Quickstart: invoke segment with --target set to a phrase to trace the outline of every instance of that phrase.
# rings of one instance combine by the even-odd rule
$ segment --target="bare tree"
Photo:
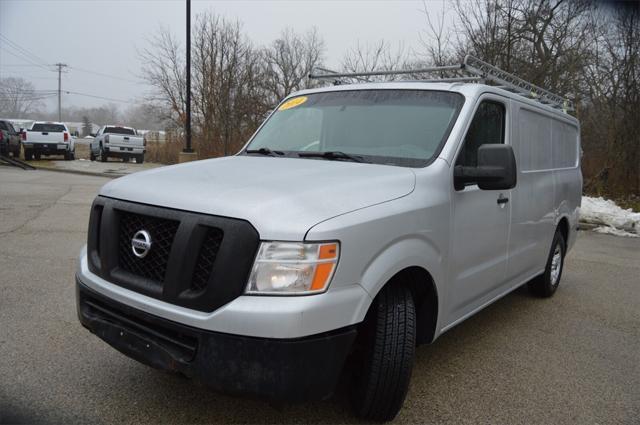
[[[450,64],[454,59],[454,55],[452,43],[452,33],[447,30],[447,23],[446,19],[447,7],[447,2],[443,0],[441,6],[441,10],[439,15],[433,16],[426,1],[423,0],[423,7],[421,11],[424,14],[426,27],[419,35],[420,43],[424,52],[423,56],[426,56],[426,61],[429,66],[441,66]]]
[[[32,83],[22,78],[7,77],[0,80],[0,115],[15,118],[26,118],[31,114],[42,109],[44,106],[43,100],[51,95],[36,91]]]
[[[410,56],[403,44],[399,44],[395,50],[386,40],[381,40],[374,44],[365,43],[364,45],[359,42],[347,52],[342,61],[342,67],[345,72],[360,72],[389,71],[406,69],[410,62]],[[372,77],[368,79],[374,79],[393,80],[398,77],[392,75],[381,77]]]
[[[324,50],[324,44],[315,27],[304,34],[297,34],[290,28],[286,28],[274,42],[263,50],[265,65],[265,86],[274,104],[292,92],[310,87],[314,82],[307,78],[315,66],[321,66]]]
[[[184,122],[184,113],[186,89],[184,57],[183,52],[175,38],[167,27],[161,27],[157,33],[149,40],[149,46],[140,52],[143,63],[142,72],[142,77],[154,88],[154,92],[149,96],[148,100],[155,104],[158,112],[164,112],[164,117],[173,121],[176,125],[181,126]]]

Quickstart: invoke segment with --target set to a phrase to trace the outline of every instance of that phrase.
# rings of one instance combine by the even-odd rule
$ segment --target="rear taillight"
[[[69,137],[69,134],[65,132],[64,135],[64,140],[65,142],[68,141]]]
[[[26,141],[27,137],[26,131],[22,131],[24,132],[21,132],[21,137],[23,141]]]

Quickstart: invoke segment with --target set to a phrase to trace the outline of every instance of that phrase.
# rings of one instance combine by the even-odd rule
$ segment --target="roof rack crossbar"
[[[573,102],[514,75],[500,69],[471,55],[466,55],[462,64],[432,67],[409,70],[399,70],[341,73],[322,68],[315,68],[309,76],[310,79],[333,79],[335,84],[340,84],[342,78],[351,78],[365,82],[372,82],[366,77],[377,76],[402,75],[431,74],[440,72],[441,78],[415,79],[419,82],[490,82],[501,88],[538,101],[556,108],[560,108],[565,112],[574,110]],[[459,76],[466,73],[468,76]]]
[[[392,70],[386,71],[357,72],[353,73],[340,73],[320,74],[310,74],[308,78],[315,79],[349,78],[373,76],[398,75],[416,74],[425,73],[430,73],[446,71],[461,70],[463,65],[450,65],[448,66],[414,69],[416,70],[404,70],[396,71]],[[315,68],[321,71],[324,70],[321,68]]]

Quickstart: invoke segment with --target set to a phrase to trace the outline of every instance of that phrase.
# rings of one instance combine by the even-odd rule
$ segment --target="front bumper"
[[[178,372],[197,379],[216,390],[233,394],[251,395],[276,401],[300,401],[325,398],[331,395],[336,385],[356,335],[355,327],[351,326],[334,331],[302,338],[284,339],[256,338],[208,331],[187,326],[158,317],[115,301],[88,288],[76,276],[76,291],[78,316],[82,325],[125,355],[155,368]]]

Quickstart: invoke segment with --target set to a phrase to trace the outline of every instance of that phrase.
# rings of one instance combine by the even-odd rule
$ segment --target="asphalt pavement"
[[[343,387],[333,399],[298,405],[274,406],[262,401],[219,395],[186,379],[152,369],[123,356],[80,326],[75,312],[74,275],[76,257],[85,241],[90,202],[107,178],[41,171],[24,171],[0,165],[0,422],[111,423],[355,423]],[[396,423],[587,424],[640,424],[640,240],[581,232],[575,248],[568,256],[561,286],[553,299],[533,299],[523,287],[443,335],[434,344],[418,348],[410,390]]]

